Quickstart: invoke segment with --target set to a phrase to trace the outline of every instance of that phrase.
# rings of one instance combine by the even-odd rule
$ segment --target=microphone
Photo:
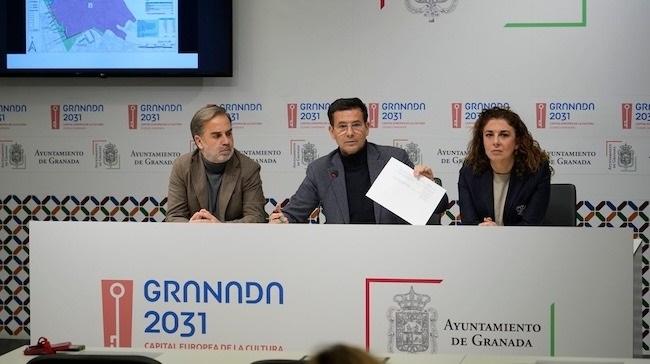
[[[332,180],[337,178],[338,176],[338,171],[336,170],[330,170],[329,173],[330,179]]]

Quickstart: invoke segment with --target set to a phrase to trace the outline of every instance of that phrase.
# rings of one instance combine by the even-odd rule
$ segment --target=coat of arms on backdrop
[[[404,0],[407,9],[412,13],[417,14],[421,14],[429,19],[429,22],[434,22],[436,17],[440,16],[442,14],[446,14],[452,12],[456,7],[459,0]]]
[[[387,314],[390,325],[388,336],[388,352],[418,353],[427,352],[433,353],[437,352],[437,341],[438,335],[436,325],[438,314],[434,308],[426,306],[431,302],[431,297],[424,294],[418,294],[414,290],[412,285],[409,292],[404,294],[396,294],[393,299],[400,307],[390,307]]]

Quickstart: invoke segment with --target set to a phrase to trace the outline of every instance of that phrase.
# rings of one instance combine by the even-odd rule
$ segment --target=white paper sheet
[[[391,158],[365,195],[371,199],[413,225],[425,225],[433,213],[438,204],[447,191],[429,179],[423,176],[413,177],[413,169],[394,158]]]

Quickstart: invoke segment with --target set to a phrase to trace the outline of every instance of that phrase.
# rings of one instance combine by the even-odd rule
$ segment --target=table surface
[[[544,357],[516,356],[497,356],[470,354],[449,354],[415,355],[399,354],[389,356],[388,364],[566,364],[631,364],[650,363],[650,359],[617,358]],[[143,355],[154,358],[164,364],[186,363],[191,362],[197,364],[212,364],[220,362],[231,364],[249,364],[254,361],[264,359],[299,359],[303,357],[304,353],[288,352],[239,352],[207,351],[167,350],[158,350],[119,348],[89,348],[78,353],[85,354],[132,354]],[[34,356],[24,356],[23,351],[26,345],[0,357],[0,364],[17,364],[26,363]]]

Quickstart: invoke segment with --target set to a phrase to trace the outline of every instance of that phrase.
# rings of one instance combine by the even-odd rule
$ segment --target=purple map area
[[[91,29],[103,32],[109,30],[124,40],[127,34],[116,27],[119,26],[124,26],[128,20],[134,21],[136,20],[134,16],[125,4],[123,0],[53,0],[50,6],[52,13],[56,19],[63,27],[66,36],[71,37]]]

